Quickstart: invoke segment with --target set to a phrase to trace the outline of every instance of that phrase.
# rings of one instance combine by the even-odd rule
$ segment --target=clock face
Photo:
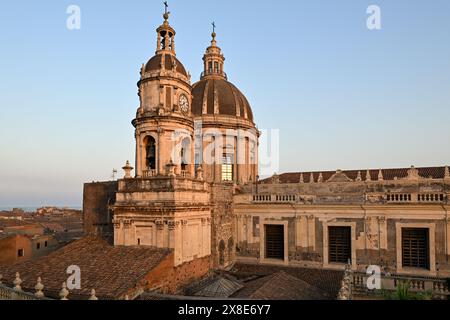
[[[179,96],[179,106],[181,110],[183,113],[187,113],[189,110],[189,102],[187,97],[183,94]]]

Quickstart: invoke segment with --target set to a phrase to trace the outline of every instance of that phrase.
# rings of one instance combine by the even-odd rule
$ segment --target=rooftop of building
[[[430,167],[413,167],[407,168],[377,169],[343,170],[327,171],[292,172],[276,175],[260,181],[261,184],[280,183],[296,183],[327,182],[344,182],[359,181],[363,182],[376,181],[393,181],[411,178],[438,179],[450,178],[450,175],[448,166]]]
[[[70,295],[73,299],[89,298],[92,288],[96,290],[97,297],[105,299],[117,299],[123,296],[129,291],[139,287],[147,273],[155,267],[170,254],[172,250],[141,247],[112,246],[105,241],[93,236],[89,236],[73,242],[47,256],[34,260],[20,263],[10,266],[0,266],[0,272],[3,276],[3,282],[13,287],[16,272],[19,272],[23,282],[21,286],[24,291],[34,292],[34,287],[39,276],[45,287],[46,297],[57,297],[63,282],[68,280],[67,267],[74,265],[81,269],[81,290],[73,289]]]

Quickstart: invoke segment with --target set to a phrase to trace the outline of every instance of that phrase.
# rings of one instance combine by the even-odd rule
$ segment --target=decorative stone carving
[[[326,181],[329,182],[349,182],[354,181],[348,177],[345,173],[338,169],[335,174],[334,174]]]
[[[22,281],[20,277],[20,274],[17,272],[15,275],[15,280],[13,282],[14,286],[14,290],[19,292],[22,291],[21,285]]]
[[[36,292],[34,293],[35,297],[39,298],[43,298],[44,296],[44,294],[42,290],[44,289],[44,285],[42,284],[41,277],[38,277],[36,286],[35,287]]]
[[[197,168],[196,175],[197,179],[203,181],[204,179],[203,171],[202,166],[200,166]]]
[[[300,177],[299,182],[302,183],[304,183],[304,177],[302,172],[300,175]]]
[[[380,168],[378,175],[378,181],[383,181],[384,179],[383,174],[381,169]]]
[[[180,224],[180,222],[178,221],[169,221],[168,224],[169,230],[173,230],[177,228]]]
[[[175,174],[175,171],[176,165],[173,163],[172,158],[166,166],[166,172],[169,177],[173,177],[177,176]]]
[[[359,182],[362,181],[362,176],[361,171],[358,171],[357,177],[356,180],[357,181]]]
[[[366,181],[371,181],[371,179],[370,170],[367,170],[366,175]]]
[[[157,230],[163,230],[164,228],[164,221],[162,220],[157,220],[156,223]]]
[[[62,284],[62,288],[59,294],[59,295],[61,299],[59,300],[68,300],[69,291],[67,289],[66,282],[63,282]]]
[[[126,164],[124,167],[121,168],[125,171],[124,179],[130,179],[132,178],[131,173],[131,172],[134,168],[131,166],[129,161],[127,159]]]
[[[112,222],[113,224],[116,229],[120,229],[121,221],[119,220],[114,219]]]
[[[446,179],[450,179],[450,171],[448,166],[445,167],[445,171],[444,178]]]
[[[406,179],[411,180],[419,180],[421,178],[419,174],[419,172],[414,166],[410,166],[412,167],[407,171],[408,175]]]
[[[315,174],[311,173],[310,178],[310,183],[314,183],[314,175]]]
[[[96,293],[95,289],[92,289],[91,292],[90,296],[88,300],[98,300],[97,296],[96,298]]]
[[[381,198],[382,200],[382,195],[376,194],[367,194],[366,197],[366,201],[370,203],[375,203],[380,202]]]
[[[324,174],[320,173],[318,179],[318,183],[322,183],[323,181],[323,175]]]

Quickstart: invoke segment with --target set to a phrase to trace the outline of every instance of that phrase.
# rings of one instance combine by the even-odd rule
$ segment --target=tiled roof
[[[246,282],[243,288],[231,297],[236,298],[247,298],[259,300],[324,300],[328,299],[327,294],[320,289],[283,271],[280,271],[270,275],[265,276]]]
[[[182,63],[175,57],[169,54],[165,54],[165,62],[163,66],[165,70],[172,70],[173,62],[176,61],[176,66],[177,64],[176,70],[180,73],[187,77],[187,73]],[[154,56],[147,62],[147,63],[145,67],[145,71],[148,72],[156,71],[161,69],[162,55],[163,54],[158,54]]]
[[[244,279],[245,277],[258,276],[267,276],[282,271],[288,274],[304,281],[311,285],[316,287],[326,294],[330,299],[334,299],[337,295],[341,286],[341,281],[344,275],[343,271],[318,269],[297,267],[289,267],[266,265],[262,265],[238,263],[234,267],[232,271],[233,274],[240,279]]]
[[[34,227],[39,227],[39,224],[27,222],[22,220],[12,219],[0,219],[0,228],[4,228],[21,226]]]
[[[117,298],[134,288],[144,276],[170,254],[172,250],[140,247],[113,246],[98,238],[92,237],[86,237],[69,244],[45,257],[9,266],[0,266],[0,272],[3,276],[3,282],[12,285],[16,272],[19,272],[22,280],[22,288],[26,291],[34,292],[37,278],[41,276],[44,287],[44,293],[50,297],[57,297],[63,282],[67,280],[69,276],[66,272],[68,267],[72,265],[80,266],[81,272],[81,290],[72,290],[70,296],[80,298],[89,297],[91,289],[95,289],[97,297],[112,299]]]
[[[317,182],[321,173],[324,181],[325,182],[335,175],[336,171],[316,171],[312,172],[295,172],[279,174],[279,183],[299,183],[301,174],[303,174],[303,179],[305,183],[311,182],[311,174],[313,174],[314,182]],[[424,178],[443,179],[445,174],[445,166],[440,167],[426,167],[416,168],[420,177]],[[412,168],[398,168],[394,169],[381,169],[384,180],[392,180],[406,178],[408,175],[408,171]],[[358,177],[358,173],[360,172],[362,181],[366,181],[367,169],[362,169],[360,170],[343,170],[342,172],[349,178],[355,181]],[[369,169],[370,176],[372,181],[377,181],[380,169]],[[271,178],[261,180],[261,183],[271,183]]]
[[[192,94],[193,96],[192,111],[194,115],[199,116],[203,115],[203,106],[206,105],[206,114],[215,114],[215,104],[217,101],[218,109],[218,114],[224,115],[228,115],[236,117],[238,108],[241,119],[244,118],[245,114],[247,114],[247,119],[253,122],[253,113],[248,101],[242,92],[233,84],[223,79],[203,79],[193,85]]]

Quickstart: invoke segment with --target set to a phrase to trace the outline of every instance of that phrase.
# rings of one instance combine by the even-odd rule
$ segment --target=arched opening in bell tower
[[[145,148],[146,170],[155,170],[156,168],[156,143],[155,139],[151,136],[147,136],[144,140]]]
[[[181,170],[184,172],[188,171],[189,164],[191,164],[191,142],[190,138],[187,137],[182,140],[181,147],[180,157],[181,159]]]

